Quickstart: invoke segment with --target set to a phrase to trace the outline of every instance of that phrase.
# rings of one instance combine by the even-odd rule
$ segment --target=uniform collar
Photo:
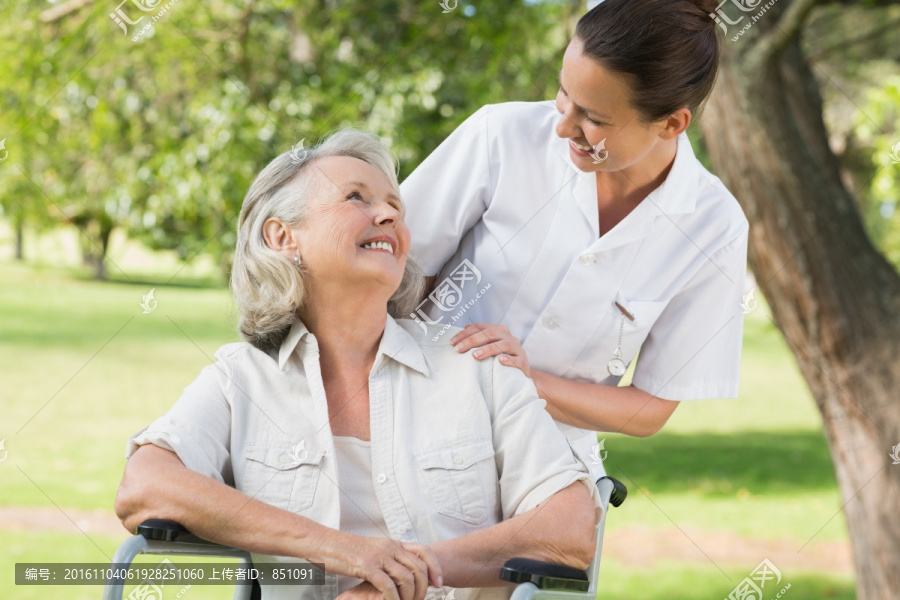
[[[700,165],[694,154],[690,141],[686,133],[678,135],[676,156],[671,169],[664,182],[646,197],[645,201],[653,201],[660,211],[667,215],[690,213],[695,211],[697,198],[699,193]]]
[[[417,341],[388,314],[373,368],[373,372],[379,368],[386,356],[404,365],[421,373],[427,377],[429,372],[424,355]],[[278,368],[283,371],[288,361],[298,347],[301,353],[311,353],[318,354],[318,344],[315,338],[302,321],[298,319],[291,328],[281,345],[278,354]]]
[[[670,215],[694,212],[699,189],[700,166],[694,154],[687,133],[678,135],[676,156],[670,171],[665,180],[659,187],[652,191],[644,201],[651,203],[663,214]],[[579,179],[578,184],[593,188],[594,200],[596,202],[596,186],[593,173],[586,173],[577,168],[569,155],[568,140],[557,136],[552,132],[559,155]],[[590,184],[582,183],[581,179],[591,179]]]

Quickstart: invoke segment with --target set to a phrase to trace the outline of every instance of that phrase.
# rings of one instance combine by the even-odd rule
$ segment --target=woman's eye
[[[603,123],[599,122],[588,117],[586,117],[587,121],[593,125],[596,126],[603,126]]]
[[[358,192],[352,192],[345,198],[348,200],[363,200],[362,195]]]

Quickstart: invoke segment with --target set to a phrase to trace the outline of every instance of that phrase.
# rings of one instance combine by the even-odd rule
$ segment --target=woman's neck
[[[328,294],[318,293],[310,293],[301,312],[300,316],[307,328],[316,338],[319,348],[323,370],[342,372],[347,368],[355,370],[365,367],[371,368],[385,327],[387,317],[386,300],[382,300],[377,293],[367,294],[354,294],[345,292],[338,297],[332,297]]]
[[[673,165],[677,149],[677,138],[659,143],[652,149],[648,155],[636,163],[622,170],[610,172],[596,172],[598,199],[606,199],[610,202],[625,200],[642,200],[665,181]]]

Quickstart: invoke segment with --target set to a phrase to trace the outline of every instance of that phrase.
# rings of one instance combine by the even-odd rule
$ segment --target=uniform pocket
[[[302,442],[300,444],[254,445],[247,447],[244,454],[246,461],[243,485],[241,491],[257,499],[295,513],[309,508],[313,502],[320,472],[320,464],[325,451],[307,449]]]
[[[607,364],[614,356],[615,350],[618,346],[621,332],[621,360],[627,365],[632,362],[646,340],[653,326],[667,305],[669,301],[646,301],[630,300],[618,292],[614,301],[610,303],[603,321],[587,346],[564,375],[567,378],[598,383],[610,377]],[[616,303],[622,306],[633,319],[623,315]]]
[[[616,301],[628,311],[634,319],[625,318],[622,347],[624,356],[633,358],[648,336],[651,329],[664,309],[668,305],[668,301],[644,301],[630,300],[618,293]],[[614,336],[617,340],[622,313],[614,304],[612,308],[615,318]]]
[[[415,453],[416,460],[424,472],[428,488],[434,502],[436,510],[441,514],[476,525],[481,523],[487,518],[487,502],[484,479],[489,471],[495,470],[493,464],[484,463],[495,456],[492,442],[488,440],[479,440],[433,449],[425,450]]]

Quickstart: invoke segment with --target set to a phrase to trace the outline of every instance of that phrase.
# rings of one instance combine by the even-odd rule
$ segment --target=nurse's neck
[[[625,204],[630,205],[632,209],[665,181],[675,161],[675,154],[678,147],[678,138],[658,142],[643,158],[622,169],[614,171],[597,171],[597,201],[600,207]]]

